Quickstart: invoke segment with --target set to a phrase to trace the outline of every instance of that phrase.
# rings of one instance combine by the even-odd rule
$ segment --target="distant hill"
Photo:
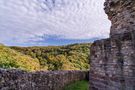
[[[75,44],[63,46],[48,46],[46,47],[42,46],[26,47],[10,47],[10,48],[22,53],[23,54],[28,55],[35,59],[38,59],[40,63],[40,65],[42,69],[53,70],[85,70],[89,69],[89,59],[90,49],[89,49],[91,44],[89,43],[84,43],[82,44]]]
[[[16,68],[28,71],[31,71],[40,70],[40,65],[38,60],[36,59],[34,59],[30,57],[17,52],[17,51],[11,49],[7,47],[2,44],[0,44],[0,68]]]

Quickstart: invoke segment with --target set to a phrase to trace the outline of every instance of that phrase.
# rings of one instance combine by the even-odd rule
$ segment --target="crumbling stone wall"
[[[112,23],[110,35],[110,38],[102,40],[95,41],[92,46],[91,49],[91,62],[90,79],[90,90],[135,90],[135,0],[106,0],[105,5],[105,12],[107,13],[109,20],[111,20]]]
[[[0,90],[62,90],[64,86],[78,80],[85,80],[87,76],[88,72],[86,71],[50,71],[44,72],[46,71],[32,72],[27,72],[19,70],[10,70],[0,69]]]
[[[111,29],[111,36],[113,35],[125,33],[125,32],[129,32],[135,30],[135,0],[106,0],[105,5],[105,11],[108,16],[109,20],[111,20],[112,24]]]

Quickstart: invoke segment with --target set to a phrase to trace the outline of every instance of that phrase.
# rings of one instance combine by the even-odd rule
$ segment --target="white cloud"
[[[61,38],[70,39],[83,39],[100,38],[104,38],[109,36],[109,31],[110,23],[107,19],[107,17],[104,12],[103,7],[104,0],[97,0],[99,1],[93,0],[0,0],[0,42],[5,43],[9,42],[16,43],[21,43],[29,41],[29,40],[34,38],[35,40],[42,39],[40,38],[35,38],[36,35],[37,36],[41,36],[45,34],[48,35],[57,35],[63,37]]]

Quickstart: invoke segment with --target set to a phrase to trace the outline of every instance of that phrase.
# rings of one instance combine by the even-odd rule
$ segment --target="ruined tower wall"
[[[110,33],[111,31],[110,36],[118,34],[123,34],[121,33],[129,32],[135,30],[135,0],[106,0],[105,5],[104,3],[105,9],[104,7],[105,12],[108,16],[108,18],[112,23],[112,24],[111,28]]]
[[[135,0],[106,0],[105,5],[105,11],[107,14],[110,21],[111,19],[112,24],[110,32],[110,38],[102,40],[95,41],[92,46],[91,49],[91,57],[90,62],[91,60],[90,79],[90,90],[135,90]]]

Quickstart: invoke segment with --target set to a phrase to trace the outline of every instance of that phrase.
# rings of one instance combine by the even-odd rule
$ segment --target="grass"
[[[88,81],[84,80],[82,81],[78,81],[67,86],[66,86],[64,90],[88,90]]]

